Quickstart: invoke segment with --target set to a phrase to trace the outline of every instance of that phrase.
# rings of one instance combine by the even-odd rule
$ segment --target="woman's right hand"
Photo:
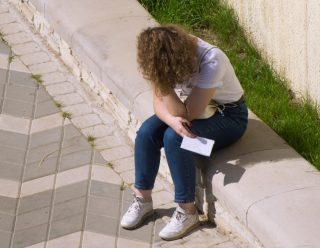
[[[177,117],[173,116],[172,117],[170,121],[170,125],[169,126],[178,134],[183,137],[187,136],[188,137],[193,138],[197,137],[190,129],[191,123],[187,120],[181,117]]]

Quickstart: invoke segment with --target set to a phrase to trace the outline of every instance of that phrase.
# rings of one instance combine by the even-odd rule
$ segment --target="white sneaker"
[[[197,210],[196,213],[192,215],[193,214],[187,214],[185,210],[184,210],[179,206],[178,206],[175,211],[169,223],[160,231],[159,235],[162,239],[167,240],[171,240],[178,239],[182,237],[194,228],[198,226],[200,224]]]
[[[131,205],[127,211],[123,216],[121,222],[121,226],[124,228],[129,229],[133,229],[140,225],[142,221],[153,213],[153,202],[145,202],[142,198],[134,196],[134,198]]]

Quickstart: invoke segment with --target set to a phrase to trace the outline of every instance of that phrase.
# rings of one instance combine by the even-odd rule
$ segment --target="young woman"
[[[195,164],[192,152],[180,148],[181,143],[184,136],[193,138],[199,136],[215,140],[214,151],[223,148],[233,143],[241,137],[246,129],[248,117],[247,108],[243,100],[243,90],[226,55],[218,48],[209,44],[202,40],[187,33],[179,27],[172,25],[163,25],[146,29],[138,35],[137,54],[139,67],[144,78],[151,82],[153,89],[153,105],[155,114],[145,121],[138,131],[135,143],[135,193],[134,200],[122,219],[121,224],[122,228],[131,229],[138,227],[146,217],[153,213],[152,199],[151,194],[159,167],[160,157],[160,150],[163,146],[174,184],[175,192],[175,202],[179,204],[170,221],[158,235],[165,240],[179,239],[199,224],[198,215],[194,202],[195,198]],[[219,111],[214,112],[208,108],[214,104]]]

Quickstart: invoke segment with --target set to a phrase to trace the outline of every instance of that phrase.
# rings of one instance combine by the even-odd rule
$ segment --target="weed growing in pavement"
[[[126,187],[124,182],[123,180],[120,186],[120,190],[123,191],[124,191]]]
[[[107,168],[108,167],[112,169],[114,168],[114,165],[110,162],[108,162],[107,164]]]
[[[57,101],[54,101],[55,106],[58,108],[62,108],[63,105],[61,105],[63,104]]]
[[[94,146],[94,142],[96,139],[93,135],[88,135],[87,137],[87,141],[92,145],[90,146]]]
[[[8,63],[11,64],[12,63],[14,58],[15,58],[15,55],[10,55],[8,58]]]
[[[245,101],[252,111],[283,138],[304,157],[320,170],[320,129],[319,106],[307,98],[297,98],[288,87],[288,83],[279,76],[262,57],[260,53],[246,37],[245,33],[242,27],[238,25],[238,20],[233,10],[221,1],[217,0],[192,0],[188,1],[170,0],[138,0],[154,17],[159,23],[174,23],[182,26],[195,35],[221,48],[228,56],[245,91]]]
[[[37,82],[38,85],[42,85],[44,81],[43,82],[42,75],[36,74],[32,74],[31,77],[33,79]]]
[[[64,112],[66,111],[62,112],[62,116],[64,119],[68,118],[66,119],[71,119],[72,115],[70,112]]]

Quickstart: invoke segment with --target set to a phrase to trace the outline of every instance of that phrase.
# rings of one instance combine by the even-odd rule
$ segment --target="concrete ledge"
[[[317,234],[320,227],[319,209],[320,203],[320,174],[306,161],[268,127],[251,113],[248,130],[243,138],[231,147],[215,153],[213,158],[199,160],[204,171],[203,180],[206,192],[203,196],[209,205],[209,216],[218,222],[237,227],[255,247],[318,247],[320,240]],[[83,82],[109,104],[124,127],[128,129],[130,138],[134,138],[134,132],[141,122],[152,114],[151,93],[147,84],[138,73],[135,54],[136,35],[145,27],[156,23],[144,9],[134,0],[105,1],[93,0],[63,1],[35,0],[23,1],[11,0],[34,26],[52,48]],[[162,166],[162,172],[169,179],[169,172],[167,166]],[[220,206],[229,213],[228,217],[220,210],[216,208]]]

